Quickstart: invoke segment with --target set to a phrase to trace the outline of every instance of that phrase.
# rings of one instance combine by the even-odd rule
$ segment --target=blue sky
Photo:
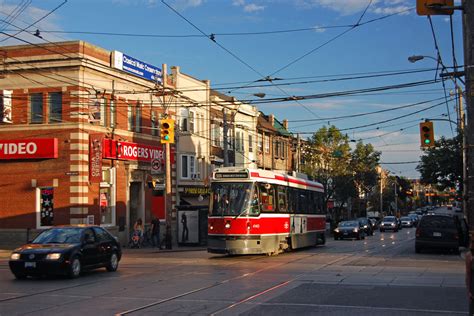
[[[408,63],[407,56],[416,55],[437,56],[435,39],[444,64],[448,67],[454,66],[449,16],[435,16],[431,17],[435,38],[428,18],[416,15],[415,0],[165,0],[171,9],[160,0],[69,0],[61,6],[63,0],[0,0],[0,16],[2,20],[20,5],[25,4],[24,9],[10,24],[0,23],[0,28],[11,34],[17,27],[23,28],[41,18],[60,5],[60,7],[30,29],[39,29],[43,38],[50,41],[84,40],[109,50],[118,50],[153,65],[181,66],[181,71],[197,78],[210,80],[213,87],[242,99],[257,99],[250,94],[261,92],[267,93],[265,99],[295,96],[308,96],[433,80],[435,76],[436,61],[429,58],[413,63]],[[441,82],[400,89],[381,91],[373,93],[309,99],[291,102],[259,104],[259,109],[268,114],[274,113],[279,120],[288,119],[291,132],[310,133],[329,123],[345,131],[351,139],[372,143],[382,154],[382,163],[418,161],[420,157],[418,123],[425,118],[445,119],[449,112],[452,121],[456,120],[455,102],[448,95],[454,88],[452,81],[445,81],[449,103],[442,104],[445,91]],[[463,64],[461,21],[461,13],[457,12],[452,16],[454,39],[454,51],[458,66]],[[395,174],[410,177],[418,177],[415,163],[382,165]],[[441,136],[452,137],[457,130],[446,121],[435,121],[436,139]],[[272,82],[280,86],[273,86],[268,82],[256,82],[259,87],[241,88],[267,76],[281,79]],[[401,109],[361,116],[357,114],[391,109],[416,103],[423,103]],[[417,71],[410,74],[374,77],[375,74],[404,72]],[[33,42],[45,42],[40,39],[23,33],[22,39]],[[72,32],[131,34],[122,36],[76,33]],[[8,39],[0,45],[20,44],[18,40]],[[370,77],[327,82],[328,79],[359,77]],[[209,34],[215,34],[215,43],[209,39]],[[357,23],[361,17],[360,25],[354,28],[348,27]],[[432,107],[417,114],[409,114]],[[393,118],[408,115],[400,119]]]

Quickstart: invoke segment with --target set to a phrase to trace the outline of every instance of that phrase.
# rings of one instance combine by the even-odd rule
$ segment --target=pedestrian
[[[187,217],[185,213],[183,211],[181,219],[182,227],[182,238],[181,242],[185,243],[188,239],[188,235],[189,231],[187,225]]]
[[[161,251],[160,236],[160,220],[155,217],[154,216],[151,222],[151,234],[153,247],[158,247]]]

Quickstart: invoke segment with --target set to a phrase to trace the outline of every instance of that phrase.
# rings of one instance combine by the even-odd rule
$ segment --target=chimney
[[[269,116],[269,121],[273,127],[274,125],[274,115],[273,114],[269,114],[268,118]]]
[[[289,120],[285,119],[283,121],[283,126],[287,131],[288,129],[288,121]]]

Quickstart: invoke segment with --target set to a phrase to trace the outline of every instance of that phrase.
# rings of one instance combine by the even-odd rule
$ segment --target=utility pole
[[[301,153],[300,148],[300,135],[298,132],[297,137],[297,155],[296,160],[297,158],[296,167],[296,171],[299,172],[300,172]]]
[[[165,247],[170,250],[172,247],[171,219],[172,203],[171,204],[172,199],[171,195],[172,195],[171,167],[171,148],[170,143],[166,143],[165,146],[165,199],[164,197],[165,209],[166,223],[165,238],[166,242]],[[163,63],[162,67],[163,93],[163,102],[165,106],[165,116],[168,117],[168,108],[165,103],[166,94],[167,76],[167,65]]]
[[[228,140],[228,130],[227,115],[227,111],[226,107],[223,107],[222,111],[223,115],[223,140],[224,144],[223,148],[224,162],[224,167],[228,167],[229,165],[229,159]]]
[[[473,297],[474,291],[474,267],[472,258],[474,254],[474,243],[473,239],[474,231],[474,95],[474,87],[473,83],[474,75],[473,71],[474,59],[474,42],[472,38],[474,35],[474,1],[470,0],[462,0],[463,16],[463,33],[464,55],[465,81],[467,122],[464,132],[466,136],[465,152],[466,164],[464,167],[466,170],[466,179],[467,184],[465,184],[466,191],[464,195],[466,209],[464,211],[467,216],[469,228],[470,250],[466,257],[466,271],[467,289],[469,293],[469,315],[474,315],[474,301]]]

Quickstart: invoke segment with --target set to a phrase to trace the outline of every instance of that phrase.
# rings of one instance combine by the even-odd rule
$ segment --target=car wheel
[[[106,267],[107,271],[112,272],[116,271],[118,267],[119,260],[116,252],[113,252],[110,258],[109,262]]]
[[[68,276],[71,278],[75,278],[79,277],[82,269],[80,259],[76,256],[71,259],[70,263]]]
[[[21,280],[26,279],[27,275],[22,273],[14,273],[14,275],[17,280]]]

